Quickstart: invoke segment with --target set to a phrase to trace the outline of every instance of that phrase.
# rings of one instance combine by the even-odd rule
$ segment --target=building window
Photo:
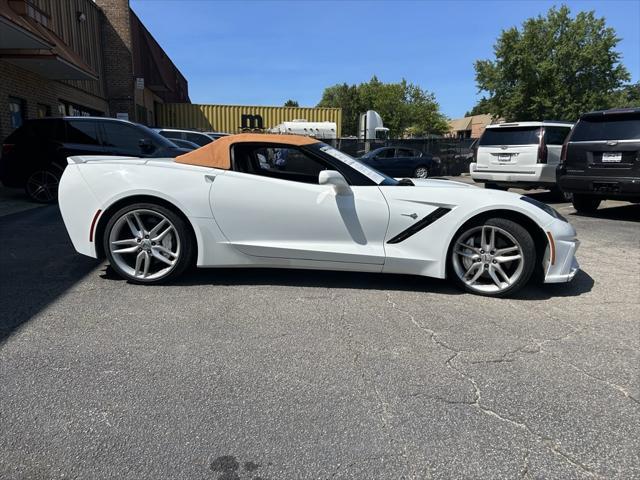
[[[49,105],[42,104],[38,104],[37,107],[37,118],[51,117],[51,109]]]
[[[25,100],[14,97],[9,97],[9,102],[10,124],[11,128],[15,129],[20,127],[26,118],[26,104]]]
[[[73,103],[67,102],[63,100],[59,100],[58,112],[62,116],[102,116],[103,113],[88,107],[81,106]]]

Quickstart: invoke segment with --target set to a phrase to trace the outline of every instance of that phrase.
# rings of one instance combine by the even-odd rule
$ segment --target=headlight
[[[534,199],[527,196],[522,196],[521,199],[539,208],[544,211],[551,216],[564,222],[568,222],[566,218],[562,216],[559,212],[552,207],[544,203]]]

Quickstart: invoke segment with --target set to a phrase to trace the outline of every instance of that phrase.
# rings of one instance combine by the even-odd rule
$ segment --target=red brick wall
[[[22,69],[4,61],[0,61],[0,142],[11,132],[8,102],[10,96],[20,98],[26,101],[27,111],[27,118],[36,118],[38,103],[49,106],[53,116],[58,115],[58,104],[61,99],[107,113],[108,106],[104,99],[90,94],[65,83],[46,79],[34,73]]]
[[[102,33],[104,78],[106,89],[106,95],[109,100],[109,116],[114,116],[118,113],[128,113],[130,120],[135,120],[135,109],[132,49],[131,24],[129,0],[96,0],[96,4],[102,9],[103,15]]]

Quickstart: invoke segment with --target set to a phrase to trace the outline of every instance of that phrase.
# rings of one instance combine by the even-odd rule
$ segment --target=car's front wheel
[[[590,214],[595,212],[598,208],[601,202],[601,199],[597,197],[581,194],[574,194],[572,200],[573,206],[577,212]]]
[[[533,239],[526,229],[514,221],[501,218],[492,218],[467,225],[454,238],[449,254],[449,274],[458,285],[467,291],[482,295],[500,297],[515,293],[528,282],[534,270],[536,259],[536,251]]]
[[[132,282],[146,284],[162,282],[179,275],[190,265],[195,250],[193,237],[185,221],[173,211],[162,206],[150,203],[140,203],[127,206],[116,212],[108,221],[103,238],[104,251],[113,269],[122,277]]]

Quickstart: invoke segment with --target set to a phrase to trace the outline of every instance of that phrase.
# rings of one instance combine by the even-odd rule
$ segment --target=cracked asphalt
[[[116,278],[107,266],[74,253],[55,206],[35,209],[0,217],[0,478],[191,479],[466,478],[543,479],[640,478],[640,206],[608,201],[595,217],[576,216],[570,204],[556,205],[576,227],[582,244],[577,256],[583,270],[570,285],[534,285],[513,299],[489,299],[461,293],[445,281],[404,276],[272,270],[203,270],[190,273],[173,285],[150,287],[130,285]]]

